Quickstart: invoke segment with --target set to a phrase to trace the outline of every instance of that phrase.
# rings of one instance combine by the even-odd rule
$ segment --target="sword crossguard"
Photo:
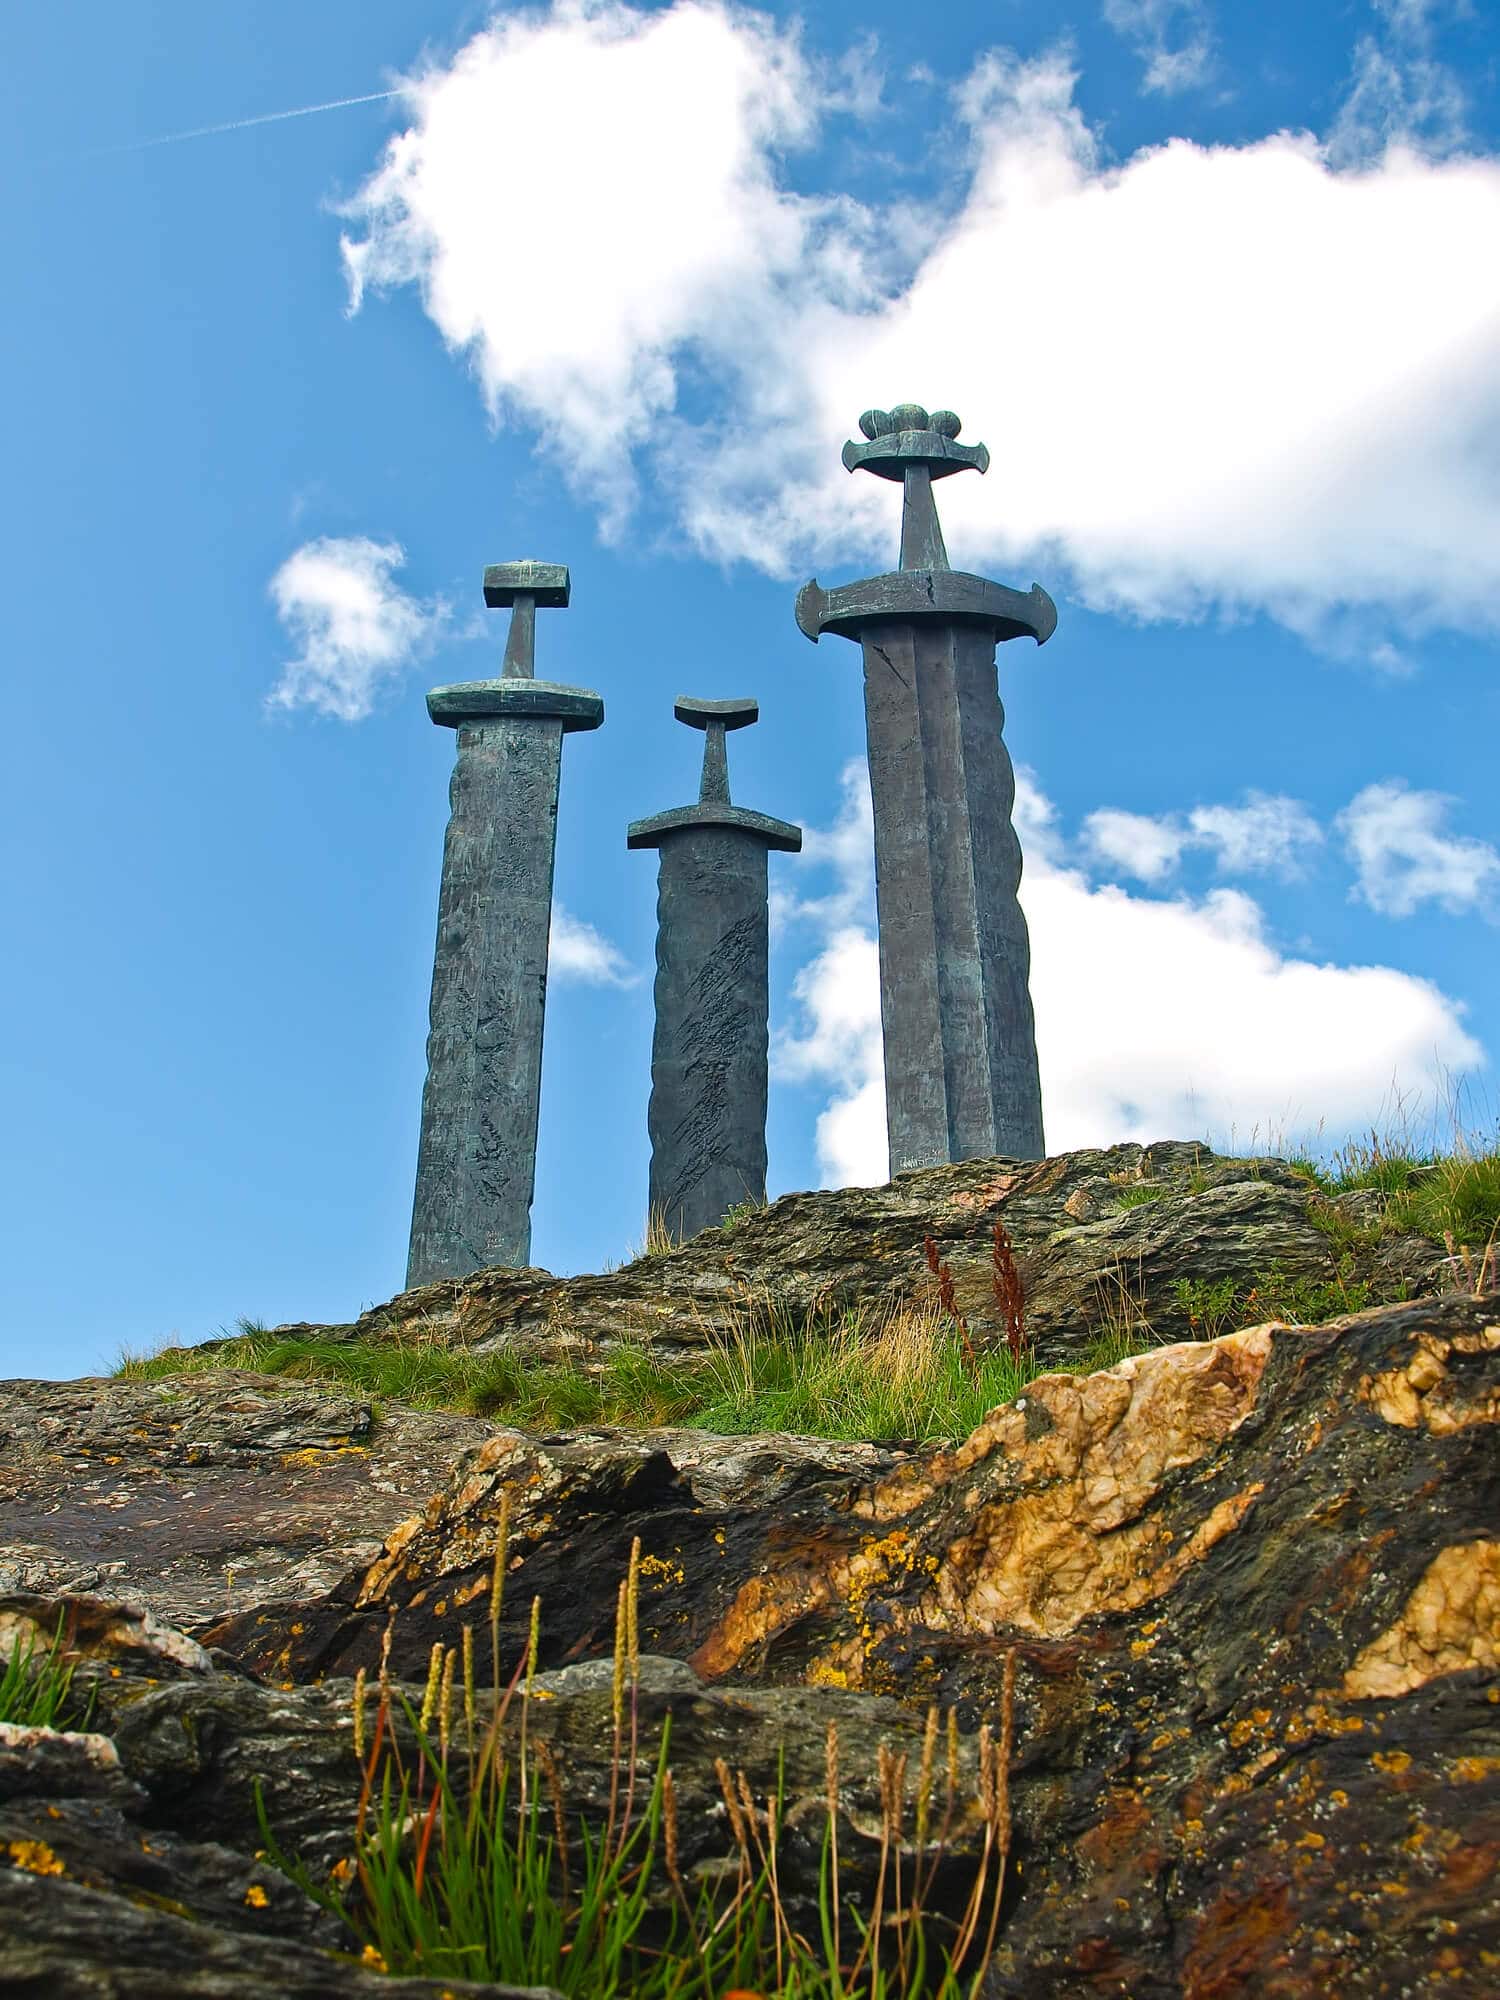
[[[863,469],[885,479],[904,483],[900,566],[904,570],[948,570],[949,563],[932,491],[932,481],[970,468],[985,473],[991,460],[984,444],[969,446],[956,443],[962,420],[949,409],[930,413],[923,405],[899,404],[889,411],[871,409],[860,417],[859,426],[865,442],[847,441],[841,458],[848,471]]]
[[[514,605],[519,594],[529,595],[537,606],[545,608],[566,608],[570,600],[570,574],[567,566],[526,559],[509,563],[487,565],[483,577],[484,602],[490,608],[502,608]]]

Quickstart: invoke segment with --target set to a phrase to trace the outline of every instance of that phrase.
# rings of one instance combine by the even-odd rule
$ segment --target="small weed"
[[[1407,1230],[1441,1240],[1450,1233],[1458,1244],[1474,1248],[1485,1245],[1500,1229],[1500,1149],[1484,1153],[1450,1156],[1432,1163],[1417,1179],[1393,1196],[1387,1208],[1387,1226],[1393,1229]]]
[[[1354,1276],[1350,1255],[1340,1257],[1336,1275],[1329,1280],[1292,1277],[1278,1265],[1259,1275],[1246,1295],[1244,1323],[1277,1319],[1295,1325],[1313,1326],[1340,1316],[1361,1311],[1370,1304],[1395,1302],[1407,1297],[1408,1288],[1404,1280],[1382,1288],[1371,1279]]]
[[[1125,1211],[1161,1200],[1173,1191],[1171,1184],[1164,1182],[1139,1182],[1121,1188],[1115,1199],[1115,1206],[1118,1211]]]
[[[958,1304],[950,1267],[940,1256],[935,1239],[929,1234],[924,1236],[924,1253],[929,1274],[935,1279],[938,1303],[960,1339],[965,1362],[971,1366],[975,1358],[971,1337],[967,1321]]]
[[[1445,1243],[1451,1264],[1464,1272],[1470,1293],[1476,1299],[1500,1289],[1500,1224],[1496,1224],[1480,1254],[1476,1257],[1468,1245],[1459,1245],[1451,1232],[1445,1233]]]
[[[1242,1302],[1238,1282],[1230,1276],[1219,1280],[1179,1279],[1172,1286],[1173,1298],[1192,1328],[1196,1337],[1205,1340],[1212,1340],[1239,1323],[1237,1312]]]
[[[752,1200],[746,1200],[734,1204],[727,1210],[719,1226],[726,1235],[732,1233],[743,1225],[751,1217],[761,1212],[766,1207],[764,1203]]]
[[[1410,1294],[1404,1278],[1383,1283],[1356,1274],[1352,1252],[1341,1253],[1331,1279],[1291,1275],[1279,1264],[1257,1273],[1245,1287],[1230,1277],[1213,1282],[1180,1280],[1173,1288],[1176,1301],[1199,1339],[1212,1339],[1225,1332],[1273,1320],[1306,1327],[1363,1310],[1369,1305],[1403,1302]]]
[[[1118,1267],[1094,1278],[1098,1332],[1079,1358],[1077,1372],[1088,1373],[1161,1344],[1150,1323],[1146,1305],[1146,1289],[1142,1265],[1139,1257],[1133,1281]]]
[[[1352,1141],[1332,1153],[1324,1178],[1328,1191],[1335,1194],[1367,1189],[1394,1194],[1406,1191],[1418,1182],[1433,1163],[1433,1154],[1418,1155],[1372,1132],[1368,1141]]]
[[[1007,1353],[1019,1369],[1025,1355],[1024,1322],[1024,1293],[1010,1238],[1001,1221],[997,1219],[993,1225],[991,1260],[991,1288],[998,1315],[1005,1330]]]
[[[35,1641],[29,1640],[15,1649],[0,1678],[0,1722],[30,1727],[60,1728],[85,1726],[93,1697],[81,1714],[70,1698],[76,1665],[65,1662],[63,1639],[64,1615],[60,1612],[57,1629],[49,1649],[39,1654]]]
[[[1315,1195],[1307,1207],[1307,1220],[1328,1239],[1336,1256],[1342,1257],[1355,1251],[1372,1249],[1377,1245],[1386,1229],[1384,1217],[1362,1219],[1339,1204],[1338,1200]]]
[[[682,1246],[668,1227],[663,1209],[653,1206],[648,1212],[644,1238],[640,1246],[627,1252],[625,1260],[626,1265],[644,1260],[670,1256]]]

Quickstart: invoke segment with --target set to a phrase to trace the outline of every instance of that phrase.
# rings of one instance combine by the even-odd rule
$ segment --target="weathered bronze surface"
[[[485,602],[512,610],[501,679],[436,688],[427,696],[431,720],[458,733],[443,865],[419,1154],[408,1269],[409,1285],[461,1276],[488,1265],[528,1265],[562,737],[601,726],[604,705],[596,693],[537,680],[534,675],[535,610],[568,605],[570,576],[564,566],[524,562],[489,566],[484,575]]]
[[[680,697],[673,708],[677,719],[706,733],[699,802],[632,823],[627,845],[659,850],[656,1010],[648,1123],[652,1144],[649,1209],[679,1241],[719,1224],[731,1208],[765,1201],[768,1070],[768,852],[800,850],[801,829],[730,802],[725,732],[757,721],[755,700],[711,701]]]
[[[1044,1154],[1042,1110],[1029,979],[1029,935],[1017,896],[1022,856],[1011,822],[1015,790],[994,666],[995,643],[1025,635],[1043,644],[1056,627],[1056,607],[1038,584],[1025,593],[950,568],[932,491],[932,480],[990,464],[986,447],[960,445],[957,415],[904,404],[860,417],[864,441],[845,444],[843,462],[904,486],[900,570],[827,591],[812,580],[797,596],[796,623],[815,642],[825,631],[861,641],[864,656],[867,739],[873,806],[890,1172],[993,1155],[1035,1160]]]

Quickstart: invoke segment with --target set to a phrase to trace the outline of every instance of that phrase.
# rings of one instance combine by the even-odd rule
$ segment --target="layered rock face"
[[[327,1385],[301,1384],[229,1369],[159,1380],[123,1379],[0,1383],[0,1590],[123,1592],[175,1623],[192,1625],[232,1606],[330,1589],[358,1559],[373,1559],[386,1533],[426,1498],[447,1465],[494,1430],[482,1420],[448,1413],[392,1408],[377,1424],[370,1402]]]
[[[479,1424],[431,1440],[433,1493],[419,1513],[365,1476],[366,1545],[330,1580],[342,1492],[309,1460],[298,1497],[279,1485],[313,1447],[276,1428],[275,1403],[298,1409],[304,1385],[235,1379],[225,1400],[248,1399],[289,1538],[315,1548],[224,1604],[185,1563],[156,1585],[155,1610],[189,1637],[98,1598],[15,1592],[0,1601],[0,1656],[21,1629],[49,1634],[61,1609],[98,1688],[90,1736],[0,1745],[0,1994],[438,1993],[436,1982],[392,1982],[328,1956],[329,1922],[256,1861],[255,1779],[279,1839],[322,1871],[347,1853],[355,1795],[350,1676],[389,1649],[397,1673],[419,1678],[433,1644],[486,1632],[500,1512],[510,1520],[501,1666],[513,1666],[539,1595],[545,1700],[536,1710],[576,1810],[588,1815],[607,1788],[607,1689],[590,1663],[608,1656],[617,1581],[640,1538],[643,1743],[670,1711],[675,1775],[699,1863],[730,1849],[712,1764],[722,1754],[765,1790],[784,1759],[790,1816],[808,1832],[790,1872],[806,1876],[820,1830],[823,1742],[830,1719],[841,1733],[854,1880],[880,1743],[913,1750],[930,1704],[956,1712],[968,1761],[981,1724],[997,1725],[1007,1658],[1015,1659],[1014,1863],[986,1994],[996,1996],[1481,1996],[1500,1981],[1500,1302],[1447,1292],[1304,1328],[1278,1323],[1150,1351],[1092,1375],[1044,1374],[960,1444],[923,1449],[665,1432],[528,1437]],[[1284,1214],[1283,1261],[1309,1197],[1269,1172],[1181,1190],[1180,1208],[1206,1203],[1201,1272],[1265,1269],[1222,1214]],[[995,1204],[958,1205],[1018,1170],[983,1162],[949,1170],[944,1253],[978,1304]],[[45,1572],[81,1505],[18,1482],[9,1456],[0,1537]],[[871,1252],[866,1291],[909,1279],[924,1229],[911,1175],[889,1190],[853,1192],[905,1247]],[[110,1399],[161,1384],[10,1386],[9,1429],[67,1388],[95,1436],[128,1434]],[[1122,1224],[1166,1230],[1167,1199],[1085,1216],[1081,1198],[1062,1230],[1113,1243]],[[1000,1209],[1042,1295],[1050,1237],[1005,1198]],[[1035,1203],[1094,1196],[1071,1164],[1022,1170]],[[463,1292],[473,1333],[482,1298],[543,1281],[484,1274]],[[743,1226],[767,1231],[779,1210],[803,1244],[812,1196],[792,1198]],[[857,1271],[851,1236],[829,1228],[821,1268]],[[768,1252],[750,1282],[801,1284],[794,1259]],[[1433,1246],[1411,1248],[1414,1284],[1440,1282]],[[639,1298],[640,1265],[587,1293]],[[71,1478],[59,1428],[52,1472]],[[1054,1339],[1074,1339],[1060,1302]],[[201,1397],[212,1376],[177,1381]]]
[[[1003,1218],[1025,1291],[1027,1333],[1044,1362],[1064,1367],[1110,1328],[1149,1326],[1160,1339],[1188,1338],[1197,1332],[1180,1286],[1253,1288],[1272,1272],[1291,1284],[1367,1283],[1378,1296],[1436,1290],[1444,1279],[1443,1247],[1420,1237],[1371,1237],[1341,1258],[1339,1248],[1382,1197],[1361,1193],[1328,1202],[1304,1176],[1277,1159],[1222,1159],[1196,1143],[1165,1142],[1085,1150],[1037,1162],[979,1160],[904,1173],[887,1186],[790,1194],[722,1229],[706,1231],[669,1255],[642,1257],[612,1273],[560,1280],[541,1270],[494,1270],[408,1292],[343,1327],[290,1326],[287,1333],[354,1338],[418,1337],[582,1363],[618,1342],[645,1342],[662,1351],[693,1352],[714,1335],[731,1335],[755,1312],[805,1318],[820,1312],[905,1305],[928,1291],[927,1238],[952,1272],[957,1302],[978,1337],[999,1337],[991,1264],[994,1223]]]

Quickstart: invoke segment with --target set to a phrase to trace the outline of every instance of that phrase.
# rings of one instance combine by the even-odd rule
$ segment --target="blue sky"
[[[644,1230],[655,860],[625,851],[625,822],[694,797],[698,742],[670,719],[674,694],[758,696],[763,721],[731,743],[735,798],[809,829],[804,858],[774,857],[772,1191],[884,1175],[858,652],[795,631],[794,590],[895,564],[894,496],[837,463],[860,410],[905,399],[955,407],[995,464],[942,490],[953,560],[1058,600],[1055,640],[999,655],[1020,806],[1049,1143],[1161,1136],[1334,1141],[1459,1089],[1472,1119],[1493,1120],[1500,822],[1493,771],[1500,726],[1500,37],[1488,9],[1402,0],[1319,6],[1156,0],[911,8],[570,4],[523,10],[344,0],[260,9],[57,4],[12,12],[4,86],[6,700],[5,1277],[0,1373],[74,1374],[166,1337],[201,1338],[237,1317],[339,1319],[397,1290],[404,1269],[451,736],[426,721],[425,687],[497,671],[505,620],[481,608],[482,565],[528,555],[572,566],[573,608],[539,619],[538,671],[603,693],[606,727],[566,746],[533,1256],[560,1272],[620,1260]],[[269,115],[380,92],[394,95],[289,119]]]

